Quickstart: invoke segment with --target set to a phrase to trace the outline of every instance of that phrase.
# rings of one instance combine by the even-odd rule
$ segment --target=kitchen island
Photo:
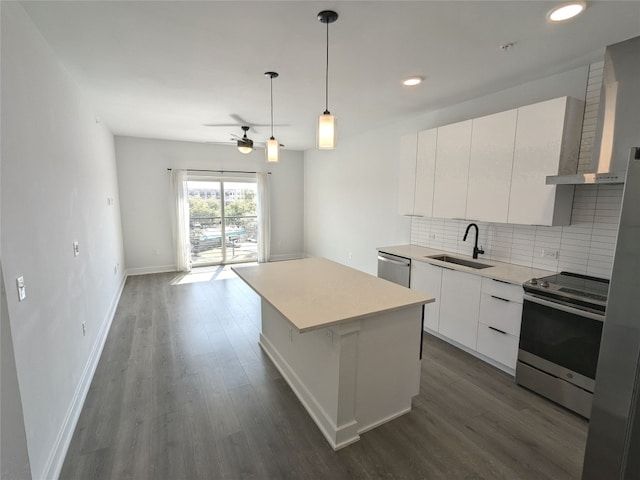
[[[259,344],[271,359],[334,449],[338,449],[357,441],[360,434],[410,411],[412,397],[419,393],[423,304],[434,302],[433,298],[323,258],[300,259],[232,268],[261,298],[262,329]]]

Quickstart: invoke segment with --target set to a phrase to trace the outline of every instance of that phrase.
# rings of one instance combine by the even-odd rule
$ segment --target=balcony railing
[[[227,263],[249,262],[257,260],[257,216],[225,216],[225,227],[223,236],[222,217],[202,216],[198,217],[194,216],[190,217],[190,237],[192,266],[200,266]]]

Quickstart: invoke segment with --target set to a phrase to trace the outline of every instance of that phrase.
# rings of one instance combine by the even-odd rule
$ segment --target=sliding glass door
[[[192,267],[257,261],[257,231],[258,227],[257,214],[257,187],[255,181],[250,180],[232,181],[222,179],[202,180],[188,180],[189,219]]]

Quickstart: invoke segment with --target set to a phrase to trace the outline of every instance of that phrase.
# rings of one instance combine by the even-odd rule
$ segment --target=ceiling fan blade
[[[224,124],[220,123],[222,124],[202,124],[202,126],[209,127],[237,127],[241,125],[235,123],[229,124]]]
[[[252,127],[259,126],[265,126],[260,124],[256,124],[248,122],[238,115],[236,114],[230,114],[229,116],[235,120],[241,125],[249,126],[250,130]]]

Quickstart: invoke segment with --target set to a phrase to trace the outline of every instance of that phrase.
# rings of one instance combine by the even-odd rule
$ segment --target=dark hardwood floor
[[[211,280],[179,284],[175,273],[129,277],[61,473],[61,479],[369,479],[580,479],[588,423],[583,419],[516,385],[511,377],[433,337],[425,335],[420,396],[414,398],[412,412],[362,435],[360,441],[334,453],[282,377],[259,347],[260,305],[258,297],[238,278],[220,278],[233,275],[221,268],[214,272],[191,275],[183,280]]]

